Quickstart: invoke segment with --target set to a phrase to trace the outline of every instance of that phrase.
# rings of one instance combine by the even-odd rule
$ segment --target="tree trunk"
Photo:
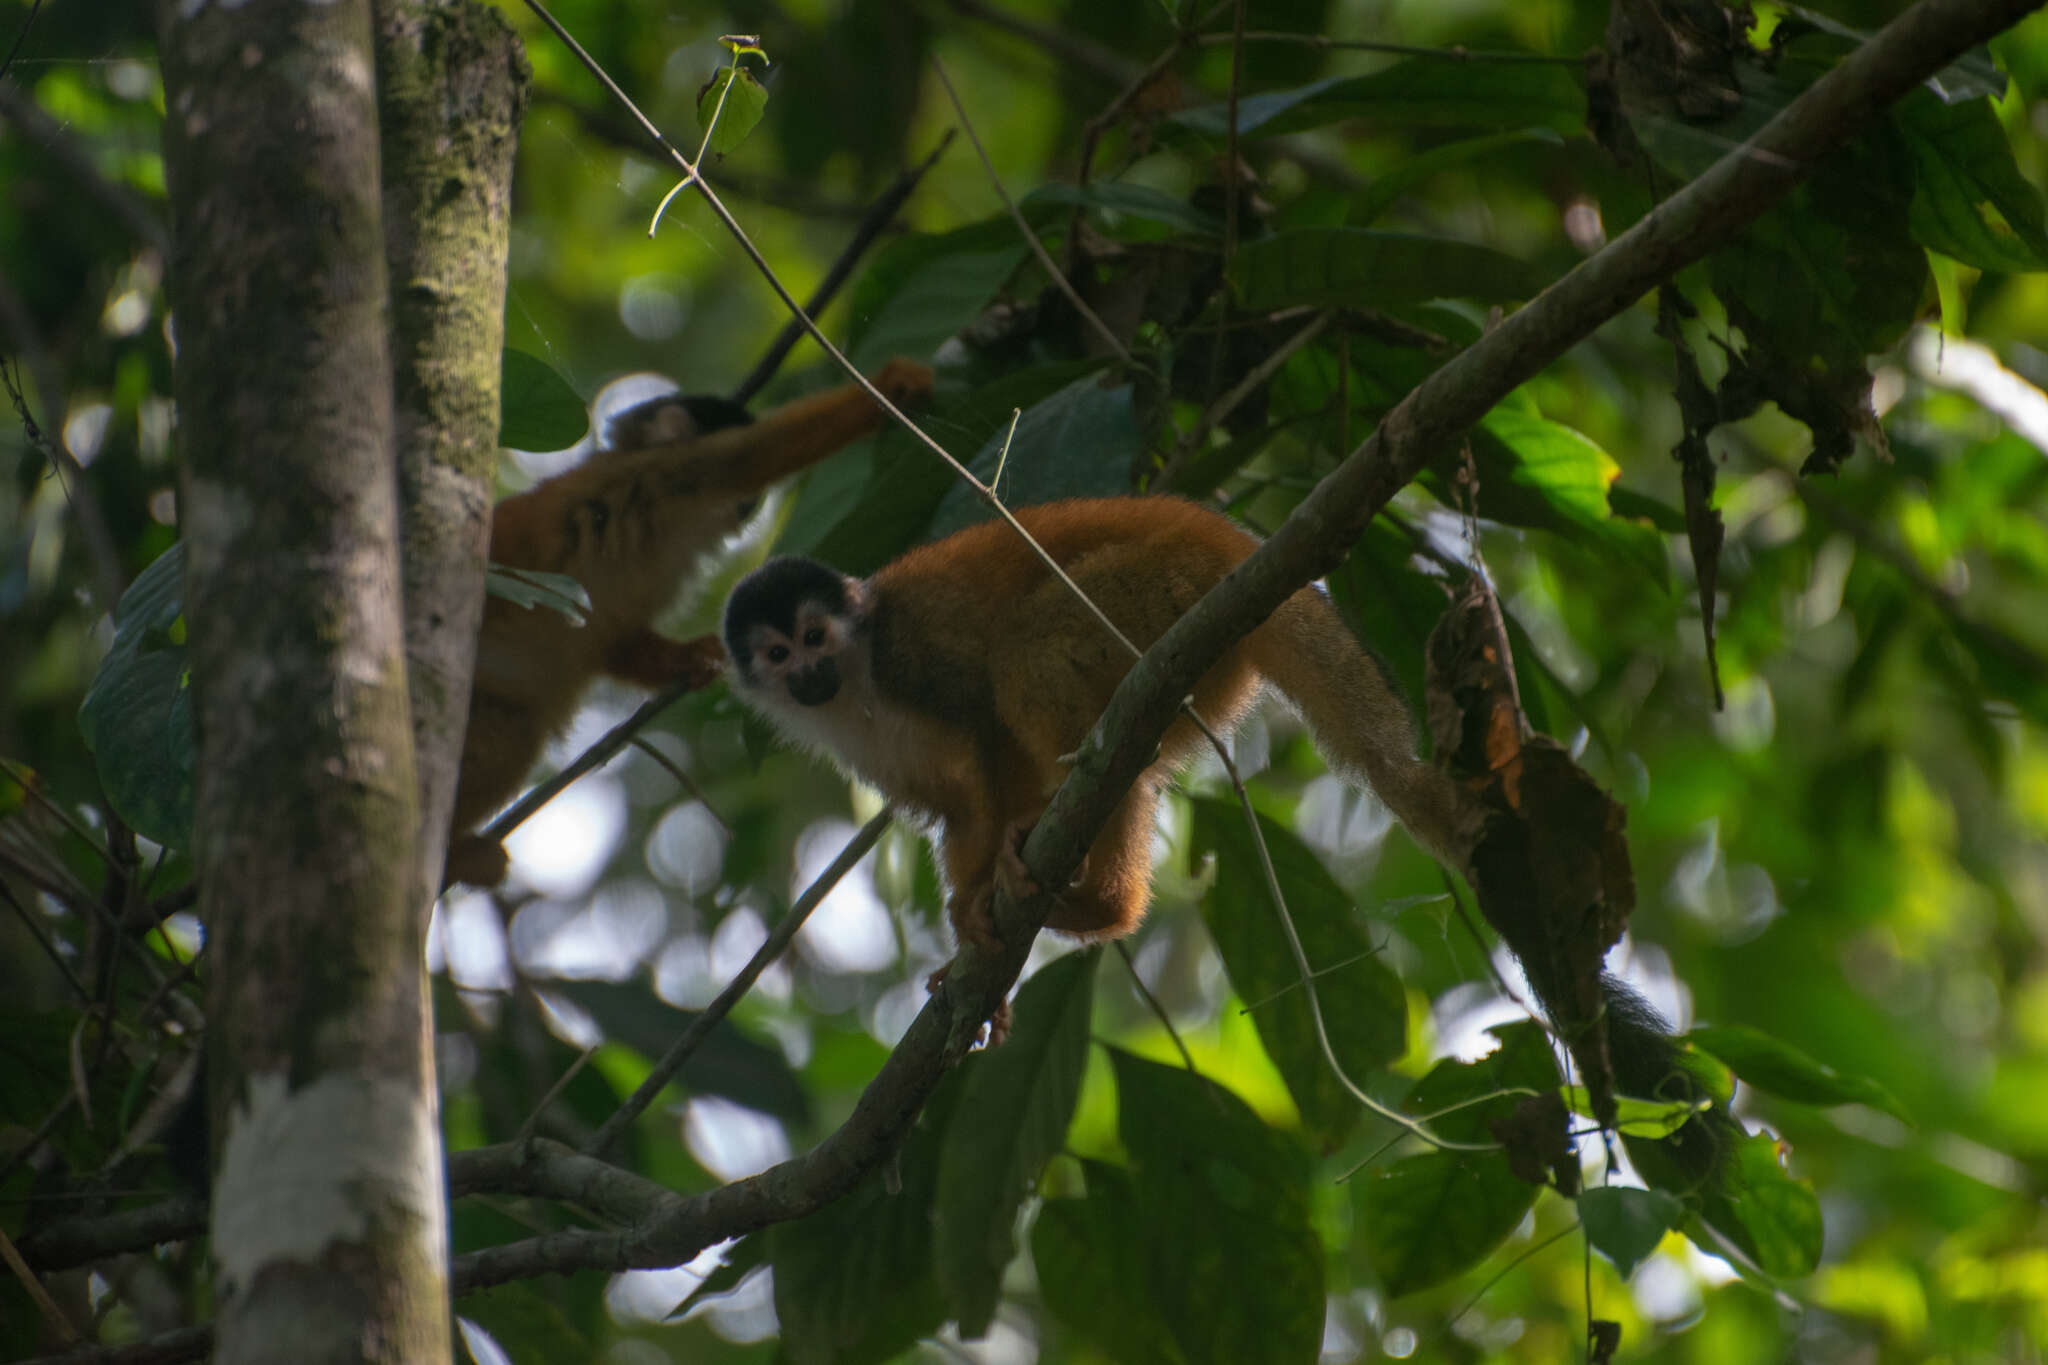
[[[499,14],[478,4],[375,0],[385,248],[390,284],[407,662],[422,824],[416,855],[423,915],[439,886],[468,710],[474,650],[480,623],[497,449],[505,284],[513,157],[530,71],[521,44]]]
[[[218,1151],[213,1214],[218,1360],[429,1361],[447,1358],[446,1234],[415,859],[419,823],[402,622],[386,288],[369,0],[323,5],[163,6],[166,162],[176,227],[170,286],[178,345],[176,388],[184,460],[185,604],[200,755],[194,842],[212,968],[211,1067]]]

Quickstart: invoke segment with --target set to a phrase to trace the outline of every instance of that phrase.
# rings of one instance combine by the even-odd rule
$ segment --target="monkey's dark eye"
[[[813,626],[804,633],[803,642],[807,648],[817,648],[825,642],[825,633],[821,626]]]
[[[777,644],[769,647],[766,651],[766,655],[770,663],[779,664],[785,662],[791,656],[788,646]]]

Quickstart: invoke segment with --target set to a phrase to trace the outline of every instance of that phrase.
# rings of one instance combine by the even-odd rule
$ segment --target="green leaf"
[[[1309,1217],[1309,1164],[1296,1143],[1266,1127],[1238,1097],[1202,1077],[1112,1051],[1117,1080],[1120,1134],[1131,1161],[1127,1181],[1090,1165],[1087,1200],[1048,1202],[1032,1245],[1047,1303],[1067,1324],[1121,1361],[1165,1360],[1190,1365],[1314,1361],[1320,1344],[1325,1313],[1323,1251]],[[1057,1261],[1078,1246],[1100,1245],[1091,1257],[1116,1273],[1099,1278]]]
[[[1414,58],[1366,76],[1327,79],[1291,90],[1251,96],[1239,100],[1237,123],[1240,136],[1255,132],[1270,137],[1350,119],[1367,120],[1377,129],[1428,127],[1547,128],[1569,137],[1583,131],[1586,97],[1575,74],[1560,65],[1534,64],[1451,63]],[[1167,129],[1220,141],[1227,138],[1230,110],[1221,102],[1182,111],[1166,121]]]
[[[1314,1015],[1261,874],[1259,856],[1239,806],[1233,802],[1192,797],[1191,855],[1215,855],[1218,876],[1202,900],[1202,912],[1236,993],[1249,1009],[1262,1044],[1288,1087],[1310,1136],[1324,1151],[1335,1147],[1354,1129],[1363,1109],[1332,1071],[1319,1046]],[[1355,922],[1353,903],[1313,852],[1284,826],[1260,816],[1260,829],[1311,969],[1321,973],[1315,985],[1330,1043],[1345,1072],[1360,1081],[1406,1052],[1407,1001],[1400,981],[1374,952],[1374,945]]]
[[[569,575],[513,567],[493,562],[488,565],[485,585],[488,593],[528,609],[543,607],[561,614],[573,626],[580,627],[586,624],[591,606],[589,595],[579,581]]]
[[[712,155],[723,156],[738,147],[761,121],[769,93],[745,66],[733,65],[720,70],[699,92],[697,106],[699,124],[709,135],[708,150]]]
[[[1092,209],[1102,221],[1106,235],[1118,240],[1143,239],[1149,235],[1134,232],[1120,220],[1134,219],[1169,228],[1190,236],[1219,239],[1224,228],[1220,219],[1182,200],[1146,185],[1116,182],[1097,182],[1085,187],[1056,183],[1036,187],[1019,202],[1029,220],[1041,206],[1059,205]]]
[[[1029,251],[1008,216],[983,221],[943,234],[907,234],[877,252],[852,294],[847,351],[864,371],[870,371],[893,355],[928,356],[975,318],[1023,263]]]
[[[124,593],[116,609],[114,638],[77,713],[81,734],[94,759],[103,789],[114,809],[131,828],[161,845],[189,847],[195,790],[195,735],[186,649],[178,627],[182,611],[182,545],[174,544],[146,568]]]
[[[1711,1222],[1733,1237],[1765,1273],[1782,1279],[1807,1275],[1817,1266],[1823,1247],[1824,1228],[1819,1203],[1809,1182],[1792,1178],[1781,1164],[1778,1142],[1761,1134],[1741,1141],[1733,1159],[1734,1173],[1727,1177],[1731,1188],[1722,1208],[1710,1209]]]
[[[810,1098],[790,1068],[781,1049],[753,1039],[727,1018],[710,1029],[675,1081],[693,1093],[717,1095],[791,1123],[804,1124],[811,1120]],[[608,1040],[632,1049],[651,1062],[663,1056],[682,1033],[699,1017],[699,1011],[671,1007],[642,982],[620,983],[595,980],[554,979],[543,983],[546,993],[561,996],[589,1015]]]
[[[1616,1131],[1623,1136],[1650,1139],[1665,1138],[1676,1132],[1694,1116],[1709,1107],[1708,1101],[1657,1101],[1625,1096],[1616,1096]],[[1581,1117],[1597,1121],[1589,1093],[1580,1085],[1562,1086],[1562,1094],[1568,1109]]]
[[[1480,483],[1478,501],[1481,516],[1506,524],[1549,530],[1583,541],[1591,540],[1627,561],[1631,570],[1660,585],[1669,577],[1663,539],[1655,530],[1612,515],[1608,495],[1621,466],[1600,446],[1576,430],[1535,413],[1502,406],[1490,411],[1472,435],[1471,446]],[[1429,484],[1448,505],[1454,505],[1433,476]]]
[[[1142,443],[1129,383],[1103,389],[1099,378],[1091,374],[1076,380],[1022,412],[1012,437],[1007,422],[991,434],[967,466],[985,484],[991,483],[1006,507],[1026,507],[1070,497],[1113,496],[1130,492]],[[957,480],[943,499],[933,520],[932,533],[936,537],[987,519],[994,515],[978,494]]]
[[[1230,279],[1244,309],[1256,311],[1304,305],[1378,308],[1442,298],[1465,298],[1491,303],[1525,299],[1540,287],[1524,263],[1491,248],[1444,238],[1349,227],[1303,227],[1282,231],[1242,244],[1230,267]]]
[[[1357,1181],[1358,1225],[1369,1240],[1366,1259],[1393,1297],[1436,1285],[1477,1265],[1505,1241],[1532,1206],[1538,1189],[1512,1175],[1504,1153],[1434,1151],[1371,1169]]]
[[[1859,1102],[1908,1122],[1912,1121],[1902,1105],[1883,1085],[1866,1077],[1844,1073],[1753,1027],[1733,1025],[1694,1028],[1683,1039],[1726,1064],[1739,1079],[1763,1091],[1805,1104],[1823,1106]]]
[[[1013,1233],[1018,1209],[1048,1162],[1064,1145],[1087,1062],[1093,988],[1099,951],[1073,952],[1038,971],[1017,994],[1011,1038],[1003,1047],[979,1054],[964,1065],[963,1091],[940,1153],[934,1249],[939,1283],[964,1338],[984,1337],[994,1316],[1003,1273],[1014,1254]]]
[[[1419,1081],[1403,1103],[1403,1109],[1425,1119],[1440,1138],[1458,1142],[1491,1142],[1496,1140],[1488,1125],[1492,1120],[1509,1118],[1530,1093],[1539,1094],[1557,1088],[1562,1081],[1546,1031],[1532,1020],[1488,1028],[1499,1044],[1494,1051],[1472,1063],[1449,1058],[1439,1062]]]
[[[1449,142],[1406,160],[1374,178],[1358,197],[1348,220],[1353,226],[1363,226],[1377,218],[1410,189],[1448,169],[1502,151],[1535,143],[1561,147],[1565,139],[1553,128],[1537,126]]]
[[[911,546],[929,538],[933,516],[958,479],[949,468],[907,433],[893,428],[877,442],[870,470],[849,470],[859,462],[844,453],[814,470],[800,492],[778,548],[787,553],[808,553],[852,575],[870,574]],[[929,423],[957,453],[978,448],[1008,430],[1013,410],[1027,409],[1101,367],[1098,361],[1067,361],[1031,367],[993,380],[936,413]],[[842,485],[837,480],[843,468],[850,475]]]
[[[595,1342],[572,1320],[546,1282],[511,1282],[466,1295],[459,1300],[461,1316],[483,1328],[497,1345],[522,1365],[526,1362],[591,1359],[596,1353]]]
[[[1087,1197],[1048,1200],[1039,1212],[1031,1231],[1032,1255],[1044,1304],[1065,1326],[1122,1365],[1187,1365],[1178,1350],[1173,1327],[1147,1289],[1170,1248],[1163,1247],[1145,1221],[1143,1207],[1130,1173],[1102,1162],[1082,1161]]]
[[[1665,1233],[1679,1225],[1685,1215],[1684,1202],[1666,1192],[1629,1187],[1610,1186],[1584,1190],[1576,1200],[1582,1228],[1589,1243],[1613,1261],[1623,1280],[1629,1279],[1637,1265],[1655,1250]]]
[[[2018,170],[2010,144],[1989,100],[1980,98],[1950,105],[1921,88],[1896,105],[1895,116],[1912,152],[1915,180],[1909,223],[1914,238],[1923,245],[1986,271],[2022,272],[2048,269],[2048,231],[2044,231],[2041,195]]]
[[[499,444],[507,448],[532,451],[556,451],[575,445],[586,433],[589,427],[587,406],[566,381],[548,365],[532,355],[507,348],[501,355],[501,412]]]
[[[775,1306],[786,1359],[796,1365],[880,1365],[939,1328],[947,1313],[932,1262],[934,1202],[940,1144],[960,1087],[943,1084],[911,1131],[892,1170],[898,1184],[892,1194],[885,1171],[872,1171],[851,1192],[807,1218],[774,1226],[769,1235]]]

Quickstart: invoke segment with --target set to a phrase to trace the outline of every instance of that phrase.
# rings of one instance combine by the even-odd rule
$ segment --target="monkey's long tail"
[[[1364,779],[1404,826],[1448,868],[1465,874],[1480,831],[1471,806],[1445,771],[1415,756],[1415,720],[1382,661],[1355,638],[1331,604],[1316,590],[1306,589],[1291,598],[1245,642],[1254,666],[1304,714],[1325,757],[1355,780]],[[1516,922],[1482,895],[1482,910],[1520,961],[1546,1013],[1560,1027],[1583,1072],[1593,1072],[1604,1032],[1605,1066],[1619,1092],[1639,1099],[1699,1101],[1707,1097],[1705,1085],[1684,1063],[1682,1052],[1655,1010],[1612,976],[1601,976],[1604,1030],[1572,1038],[1569,982],[1538,925]],[[1681,1194],[1713,1189],[1742,1130],[1717,1104],[1662,1141],[1629,1140],[1631,1156],[1651,1183]]]

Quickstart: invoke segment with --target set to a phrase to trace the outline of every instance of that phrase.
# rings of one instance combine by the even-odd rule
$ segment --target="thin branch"
[[[948,128],[935,148],[917,165],[904,171],[869,207],[848,242],[806,304],[803,312],[813,318],[823,313],[850,275],[854,266],[892,222],[923,177],[952,143],[954,132]],[[755,366],[730,395],[734,402],[744,405],[765,386],[804,332],[802,323],[794,317],[786,323]]]
[[[585,1155],[603,1157],[626,1129],[643,1113],[772,962],[779,957],[823,899],[876,843],[894,816],[894,806],[885,806],[856,834],[783,916],[747,964],[693,1021],[625,1103],[585,1142]]]
[[[0,881],[0,898],[5,900],[77,995],[81,1004],[89,1005],[93,999],[91,993],[62,954],[58,946],[38,916],[20,901],[4,883]]]
[[[1161,1003],[1149,988],[1137,970],[1128,946],[1129,939],[1118,939],[1113,945],[1124,964],[1134,987],[1165,1030],[1182,1058],[1185,1069],[1192,1074],[1200,1074],[1195,1062],[1180,1033]]]
[[[729,824],[709,800],[707,795],[693,777],[676,762],[653,745],[643,736],[636,734],[630,740],[631,745],[669,773],[683,790],[700,804],[725,836],[729,839],[735,836]]]
[[[584,774],[602,765],[630,743],[640,730],[670,705],[694,689],[696,684],[687,680],[672,685],[641,705],[631,716],[608,731],[568,765],[545,782],[534,787],[477,833],[476,837],[491,843],[500,843],[523,822]]]

